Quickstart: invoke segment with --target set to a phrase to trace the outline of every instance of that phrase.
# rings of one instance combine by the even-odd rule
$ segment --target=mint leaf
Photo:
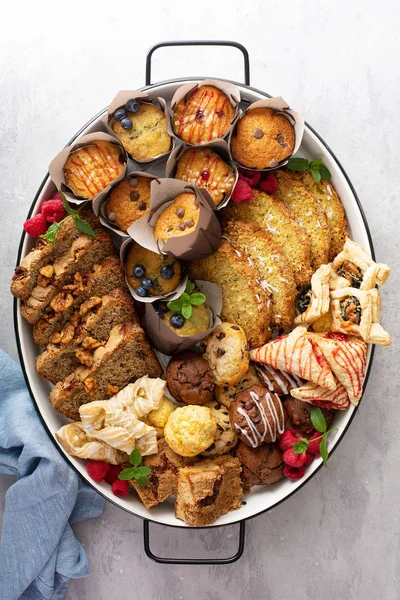
[[[321,179],[321,177],[320,172],[318,167],[314,168],[311,168],[310,166],[310,172],[314,179],[319,183]]]
[[[189,294],[191,294],[195,288],[195,284],[189,280],[188,280],[186,284],[185,292]]]
[[[167,305],[168,309],[175,312],[180,312],[182,308],[182,303],[183,305],[181,298],[179,298],[168,302]]]
[[[307,451],[308,447],[308,441],[306,442],[295,442],[291,445],[293,445],[293,453],[296,454],[302,454]]]
[[[309,167],[311,169],[319,169],[321,164],[322,164],[322,159],[317,159],[315,160],[310,162]]]
[[[130,460],[131,464],[137,467],[141,464],[142,460],[142,456],[140,450],[138,449],[134,449],[130,455]]]
[[[328,457],[328,452],[326,442],[326,436],[324,435],[321,441],[320,446],[320,450],[321,456],[323,460],[324,466],[327,467]]]
[[[180,297],[179,299],[181,300],[182,304],[190,304],[190,297],[188,293],[184,292],[183,292]]]
[[[319,172],[322,180],[327,180],[331,178],[331,174],[328,168],[323,164],[321,164],[319,168]]]
[[[49,227],[46,232],[45,234],[40,235],[40,238],[44,239],[50,243],[53,243],[55,240],[55,235],[60,231],[61,227],[59,223],[57,222],[53,222]]]
[[[185,319],[189,319],[191,317],[192,313],[192,306],[190,303],[187,303],[183,304],[181,311],[182,314]]]
[[[197,306],[202,304],[205,302],[206,298],[206,297],[204,294],[200,293],[192,293],[190,297],[190,301],[191,305]]]
[[[85,221],[79,217],[74,213],[70,213],[78,229],[84,234],[90,237],[91,237],[95,238],[96,236],[90,225]]]
[[[321,433],[325,433],[327,428],[326,422],[323,414],[320,408],[319,407],[315,407],[313,406],[311,410],[311,420],[314,427],[317,431]]]
[[[146,477],[139,477],[136,481],[140,487],[144,487],[148,485],[149,483],[149,479]]]
[[[69,206],[67,199],[64,193],[60,191],[61,192],[59,192],[62,198],[63,202],[64,209],[67,213],[72,215],[75,214],[76,211]]]
[[[138,472],[137,477],[144,477],[150,474],[151,473],[151,469],[147,466],[141,466],[136,468]]]
[[[287,166],[290,170],[297,171],[306,171],[309,167],[309,161],[305,158],[290,158],[287,164]]]
[[[133,467],[131,468],[127,468],[122,471],[118,476],[119,479],[122,480],[129,480],[134,478],[136,469]]]

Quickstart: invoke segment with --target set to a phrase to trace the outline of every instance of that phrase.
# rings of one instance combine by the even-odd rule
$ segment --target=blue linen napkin
[[[20,367],[0,349],[0,472],[17,476],[17,480],[6,492],[0,548],[0,600],[57,600],[63,597],[71,579],[84,577],[90,574],[90,565],[84,549],[72,531],[71,524],[101,515],[105,500],[80,479],[78,475],[66,462],[51,441],[40,420],[27,390]]]

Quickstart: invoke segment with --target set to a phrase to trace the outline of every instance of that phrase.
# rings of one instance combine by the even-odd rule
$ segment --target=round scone
[[[136,102],[134,106],[137,110],[135,113],[120,109],[115,114],[120,113],[121,117],[120,119],[114,117],[111,126],[114,132],[120,140],[126,150],[133,159],[146,160],[167,152],[170,148],[171,144],[171,139],[167,131],[165,114],[159,109],[153,105],[149,103]],[[131,106],[127,103],[128,108]]]
[[[254,449],[241,442],[235,447],[235,457],[241,461],[242,469],[241,477],[244,484],[248,486],[271,484],[276,483],[284,477],[283,469],[284,465],[282,458],[282,454],[277,444],[266,444]]]
[[[217,423],[209,408],[202,406],[191,405],[177,408],[169,417],[164,429],[164,433],[167,444],[171,447],[173,451],[182,456],[191,457],[198,455],[209,447],[214,442],[217,431]]]
[[[212,371],[215,383],[220,386],[225,384],[232,385],[238,383],[247,372],[249,368],[249,356],[247,348],[247,340],[244,330],[238,325],[226,322],[218,325],[207,339],[204,357],[208,362]]]
[[[254,385],[261,385],[261,381],[257,374],[256,370],[253,363],[250,363],[248,372],[245,374],[239,382],[233,385],[224,384],[224,385],[215,387],[215,399],[229,409],[232,402],[234,401],[237,394],[244,389]]]
[[[231,427],[230,422],[228,409],[215,400],[206,404],[215,418],[217,423],[217,430],[216,439],[209,448],[202,452],[202,456],[209,458],[227,453],[234,448],[238,441],[238,437]]]
[[[295,143],[295,134],[293,126],[286,117],[280,114],[275,114],[271,108],[259,107],[246,112],[239,121],[232,136],[231,145],[236,160],[248,168],[262,169],[274,166],[292,154]]]
[[[173,201],[158,217],[154,226],[154,238],[157,242],[158,238],[164,242],[171,237],[177,237],[185,235],[195,230],[199,217],[200,211],[200,207],[195,205],[195,194],[184,192],[175,197]]]
[[[172,396],[179,402],[183,402],[190,405],[201,405],[210,401],[212,397],[214,388],[214,384],[211,371],[207,362],[202,356],[193,351],[187,351],[173,357],[168,365],[166,372],[166,380],[168,389]]]
[[[137,243],[133,243],[130,247],[128,251],[125,263],[125,268],[126,276],[130,286],[134,289],[139,296],[158,296],[168,294],[174,291],[180,282],[181,276],[181,266],[178,260],[172,256],[155,253],[141,246]]]
[[[157,307],[156,309],[160,317],[166,325],[180,337],[188,337],[206,331],[210,326],[210,316],[204,303],[197,306],[192,306],[192,314],[188,319],[179,314],[167,308],[165,312],[161,307]]]
[[[238,393],[229,410],[231,426],[237,433],[241,441],[252,448],[257,448],[263,444],[274,442],[279,439],[285,428],[285,411],[279,397],[275,394],[270,393],[268,389],[258,385],[254,385]]]
[[[126,179],[117,184],[111,191],[106,202],[106,207],[105,207],[107,218],[121,230],[125,231],[137,220],[148,213],[150,210],[150,185],[151,179],[141,176],[138,176]]]
[[[205,188],[212,198],[216,205],[231,194],[235,181],[235,172],[218,154],[209,148],[193,148],[185,150],[177,162],[175,178],[195,184],[198,188]]]
[[[157,438],[162,438],[164,435],[164,429],[169,417],[176,408],[176,406],[171,399],[164,395],[157,410],[152,411],[142,419],[145,423],[155,428],[157,433]]]
[[[189,144],[197,144],[207,142],[217,138],[221,138],[225,136],[235,114],[235,110],[228,98],[222,91],[213,86],[204,85],[199,87],[187,96],[178,102],[174,110],[173,117],[173,123],[174,129],[178,137]]]
[[[97,140],[86,146],[75,151],[70,154],[63,168],[65,181],[66,185],[78,196],[87,199],[91,199],[104,189],[122,173],[125,169],[126,163],[120,147],[106,140]]]

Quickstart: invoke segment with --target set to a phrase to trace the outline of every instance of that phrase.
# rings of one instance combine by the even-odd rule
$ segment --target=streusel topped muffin
[[[186,97],[179,101],[174,110],[173,117],[174,130],[179,138],[188,143],[193,144],[208,142],[214,139],[224,137],[235,115],[235,110],[226,94],[214,86],[205,85],[199,87]]]

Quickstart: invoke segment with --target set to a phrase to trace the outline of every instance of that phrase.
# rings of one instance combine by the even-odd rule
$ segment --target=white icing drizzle
[[[235,427],[249,442],[252,448],[257,448],[260,443],[263,443],[268,433],[270,434],[272,443],[276,441],[277,433],[282,434],[284,430],[284,414],[282,405],[280,399],[276,395],[279,405],[281,414],[279,419],[277,411],[270,393],[268,391],[265,395],[265,401],[272,420],[273,427],[271,426],[260,398],[255,392],[251,391],[250,396],[254,402],[261,416],[264,427],[264,432],[261,434],[245,410],[241,407],[238,408],[238,413],[245,418],[250,432],[250,434],[236,423],[235,422]]]
[[[296,375],[292,375],[283,370],[278,372],[269,365],[265,364],[256,364],[256,370],[266,384],[270,391],[274,391],[273,380],[278,386],[284,395],[288,395],[289,391],[290,391],[287,386],[287,382],[293,387],[294,388],[302,385],[301,381]],[[287,381],[285,383],[284,379],[285,377]]]

